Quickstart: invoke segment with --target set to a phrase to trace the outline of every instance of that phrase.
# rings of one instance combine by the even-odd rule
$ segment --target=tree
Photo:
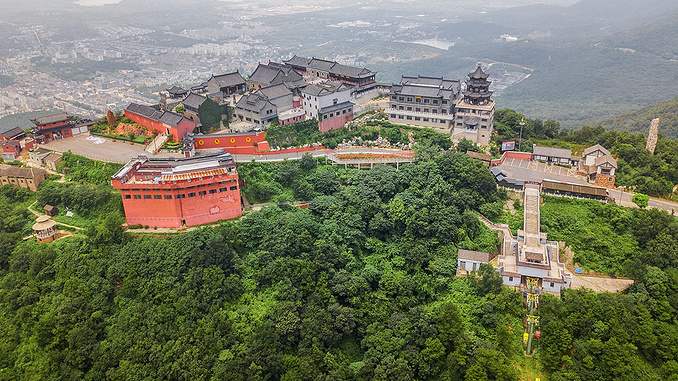
[[[641,193],[635,193],[632,198],[632,200],[637,206],[641,208],[645,208],[648,206],[649,200],[649,196],[645,194]]]
[[[224,115],[224,111],[219,104],[208,97],[198,108],[198,116],[202,125],[203,133],[208,133],[211,131],[218,130],[221,126],[222,116]]]
[[[106,115],[106,119],[109,126],[114,126],[116,123],[118,119],[111,110],[109,110]]]

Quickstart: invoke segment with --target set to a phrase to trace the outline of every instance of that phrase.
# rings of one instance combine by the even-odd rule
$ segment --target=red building
[[[36,118],[30,120],[37,126],[32,130],[35,136],[35,140],[39,143],[46,143],[55,139],[60,139],[86,132],[95,123],[90,120],[75,121],[73,117],[69,116],[64,112],[55,114]]]
[[[265,132],[247,132],[245,133],[221,134],[195,135],[194,138],[195,149],[208,149],[221,148],[233,154],[253,154],[270,150],[269,144],[266,140]]]
[[[195,122],[179,114],[167,111],[160,111],[154,108],[148,106],[131,103],[125,110],[125,116],[131,120],[151,130],[155,130],[160,134],[165,134],[172,137],[177,143],[188,133],[192,133],[196,126]]]
[[[242,206],[239,188],[239,179],[234,162],[230,154],[218,154],[175,159],[147,158],[144,154],[129,162],[112,177],[112,184],[114,188],[121,190],[124,209],[128,224],[133,225],[139,224],[151,227],[178,228],[183,225],[190,226],[200,225],[237,217],[242,214]]]
[[[12,161],[19,157],[21,152],[21,147],[19,142],[11,140],[13,141],[7,141],[3,142],[2,147],[2,159],[8,161]]]

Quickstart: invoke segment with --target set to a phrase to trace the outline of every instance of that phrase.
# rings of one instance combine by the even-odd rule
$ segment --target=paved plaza
[[[120,163],[125,163],[141,154],[152,155],[144,150],[144,146],[139,144],[131,144],[128,142],[106,140],[101,144],[96,144],[92,141],[86,139],[91,135],[84,133],[68,138],[55,140],[40,146],[47,149],[58,152],[63,152],[70,151],[75,154],[87,157],[91,159],[107,162]],[[182,155],[162,153],[157,156],[164,157],[180,157]]]

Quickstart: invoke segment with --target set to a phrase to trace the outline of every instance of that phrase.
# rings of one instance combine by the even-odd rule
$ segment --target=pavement
[[[525,181],[533,181],[540,182],[546,179],[579,184],[588,185],[585,177],[575,174],[574,170],[558,166],[550,165],[536,161],[531,161],[509,158],[496,167],[500,169],[509,177]],[[615,189],[609,189],[609,195],[617,204],[627,207],[637,207],[631,200],[634,194]],[[678,215],[678,203],[668,201],[655,198],[650,198],[648,207],[653,208],[662,209],[674,214]]]
[[[634,281],[630,279],[626,279],[616,278],[583,276],[573,275],[571,286],[571,289],[576,289],[583,287],[591,290],[595,292],[619,292],[629,287]]]
[[[94,142],[86,140],[89,134],[83,133],[72,137],[55,140],[39,146],[53,151],[60,152],[72,151],[72,153],[105,162],[119,163],[123,164],[134,158],[141,154],[151,155],[144,150],[144,146],[139,144],[130,144],[129,142],[115,141],[106,138],[104,144],[95,144]],[[180,155],[176,154],[160,153],[158,157],[183,157]]]

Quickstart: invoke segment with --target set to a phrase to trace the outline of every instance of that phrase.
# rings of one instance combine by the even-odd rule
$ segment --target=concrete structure
[[[340,64],[334,61],[330,61],[314,58],[305,58],[294,55],[291,59],[282,61],[287,65],[291,66],[294,70],[308,78],[322,79],[341,82],[348,86],[363,86],[375,83],[376,72],[373,72],[365,68],[361,68]]]
[[[153,227],[174,228],[199,225],[237,217],[242,214],[242,204],[239,189],[238,175],[233,159],[229,153],[178,159],[163,159],[149,158],[142,155],[128,163],[112,177],[112,186],[121,191],[127,223],[131,225],[139,224]]]
[[[168,111],[160,111],[152,107],[131,103],[125,110],[125,116],[135,122],[151,130],[155,130],[160,134],[171,135],[174,141],[180,141],[186,134],[194,131],[196,126],[195,122],[179,114]]]
[[[651,122],[650,129],[649,127],[648,137],[646,145],[646,150],[653,154],[655,150],[658,139],[658,134],[660,118],[654,118]]]
[[[580,158],[572,154],[571,150],[567,149],[537,146],[535,143],[533,146],[533,160],[542,161],[546,162],[548,164],[552,164],[569,165],[575,167],[579,165]]]
[[[20,167],[0,164],[0,186],[7,185],[13,185],[22,188],[26,188],[33,191],[37,191],[39,184],[46,179],[47,175],[46,171],[42,169]]]
[[[462,249],[458,249],[458,264],[457,271],[461,272],[462,270],[466,272],[477,271],[482,263],[489,263],[491,257],[489,253],[483,252],[474,251]]]
[[[580,170],[584,172],[588,177],[590,181],[598,185],[606,187],[613,187],[616,180],[616,171],[618,167],[617,161],[612,156],[610,152],[599,144],[597,144],[584,150],[580,164]]]
[[[236,94],[245,92],[246,88],[246,82],[242,76],[238,71],[215,76],[213,75],[207,82],[207,86],[208,96],[220,103],[230,96]]]
[[[572,275],[566,271],[564,264],[559,261],[559,246],[557,242],[547,240],[546,234],[540,231],[540,186],[535,184],[526,184],[524,191],[524,219],[523,230],[519,230],[516,236],[509,239],[505,239],[502,245],[502,253],[498,259],[498,268],[505,285],[516,286],[526,283],[526,277],[539,278],[539,286],[548,291],[557,292],[570,287],[572,280]]]
[[[56,223],[50,219],[48,215],[42,215],[37,218],[36,223],[31,227],[35,233],[38,242],[52,242],[55,240],[56,232]]]
[[[455,107],[455,122],[453,128],[453,140],[457,141],[465,138],[484,146],[489,144],[493,130],[493,126],[494,110],[495,106],[494,101],[490,99],[492,93],[489,89],[491,82],[486,79],[490,76],[482,70],[480,62],[478,64],[476,70],[468,74],[468,78],[466,81],[466,90],[462,92],[463,96],[457,103]]]
[[[458,98],[460,93],[460,81],[447,80],[440,77],[409,77],[403,76],[399,85],[392,85],[390,93],[389,108],[385,110],[390,122],[401,124],[410,124],[438,128],[449,129],[453,127],[455,118],[454,113],[455,102]]]
[[[306,115],[306,119],[316,118],[319,122],[319,128],[321,132],[325,132],[343,127],[349,121],[353,120],[353,110],[354,104],[350,101],[351,97],[351,89],[342,83],[329,81],[318,85],[310,85],[301,90],[302,98],[302,107]]]

